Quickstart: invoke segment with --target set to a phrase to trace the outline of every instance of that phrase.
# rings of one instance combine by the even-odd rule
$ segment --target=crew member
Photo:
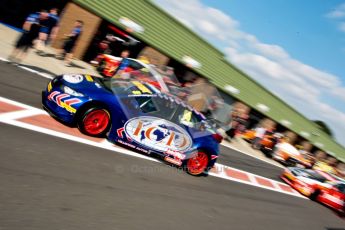
[[[32,14],[29,15],[23,25],[23,29],[24,31],[19,38],[16,43],[15,46],[8,59],[15,62],[20,62],[24,59],[27,54],[29,50],[33,45],[33,41],[37,38],[41,27],[46,24],[46,22],[48,18],[48,13],[44,11],[41,12]]]
[[[63,49],[61,49],[58,56],[65,55],[64,62],[65,60],[65,65],[70,67],[72,62],[73,54],[74,49],[77,42],[82,32],[83,24],[84,24],[83,21],[79,20],[76,20],[75,23],[74,28],[73,28],[71,33],[67,35],[64,36],[66,36],[66,40],[64,44]]]

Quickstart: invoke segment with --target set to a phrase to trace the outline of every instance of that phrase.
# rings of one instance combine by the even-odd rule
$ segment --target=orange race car
[[[313,163],[311,159],[306,157],[297,150],[294,146],[287,142],[282,142],[276,145],[273,151],[272,158],[277,161],[285,165],[290,167],[295,166],[306,168],[311,168]]]
[[[251,141],[255,138],[255,130],[253,129],[251,129],[246,131],[242,134],[242,138],[245,140],[250,142]]]
[[[260,151],[261,149],[264,153],[268,153],[272,151],[275,146],[279,141],[282,136],[283,135],[279,133],[267,132],[266,133],[260,142]],[[253,130],[247,130],[242,136],[242,138],[249,142],[252,142],[255,138],[255,130],[251,129]]]

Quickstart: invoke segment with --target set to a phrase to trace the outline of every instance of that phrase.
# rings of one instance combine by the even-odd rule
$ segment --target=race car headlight
[[[83,94],[79,93],[67,86],[63,86],[63,90],[65,94],[66,93],[74,96],[80,97],[84,96]]]

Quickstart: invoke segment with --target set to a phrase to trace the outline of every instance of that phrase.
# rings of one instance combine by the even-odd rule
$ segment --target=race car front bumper
[[[66,125],[72,126],[75,122],[74,121],[74,115],[61,108],[54,102],[49,100],[48,97],[49,93],[45,90],[41,92],[42,100],[42,106],[45,111],[46,111],[53,117]]]

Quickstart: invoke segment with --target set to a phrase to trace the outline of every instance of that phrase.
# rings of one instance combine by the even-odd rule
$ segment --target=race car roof
[[[339,144],[319,128],[315,123],[311,121],[266,89],[243,72],[227,61],[222,53],[197,35],[184,25],[158,7],[151,0],[122,0],[116,1],[100,0],[96,1],[92,0],[72,0],[76,3],[86,8],[97,15],[125,30],[124,21],[134,24],[138,29],[131,32],[135,37],[140,39],[168,56],[192,67],[194,71],[207,78],[220,89],[261,112],[273,120],[307,139],[316,146],[341,160],[345,162],[345,148]]]

